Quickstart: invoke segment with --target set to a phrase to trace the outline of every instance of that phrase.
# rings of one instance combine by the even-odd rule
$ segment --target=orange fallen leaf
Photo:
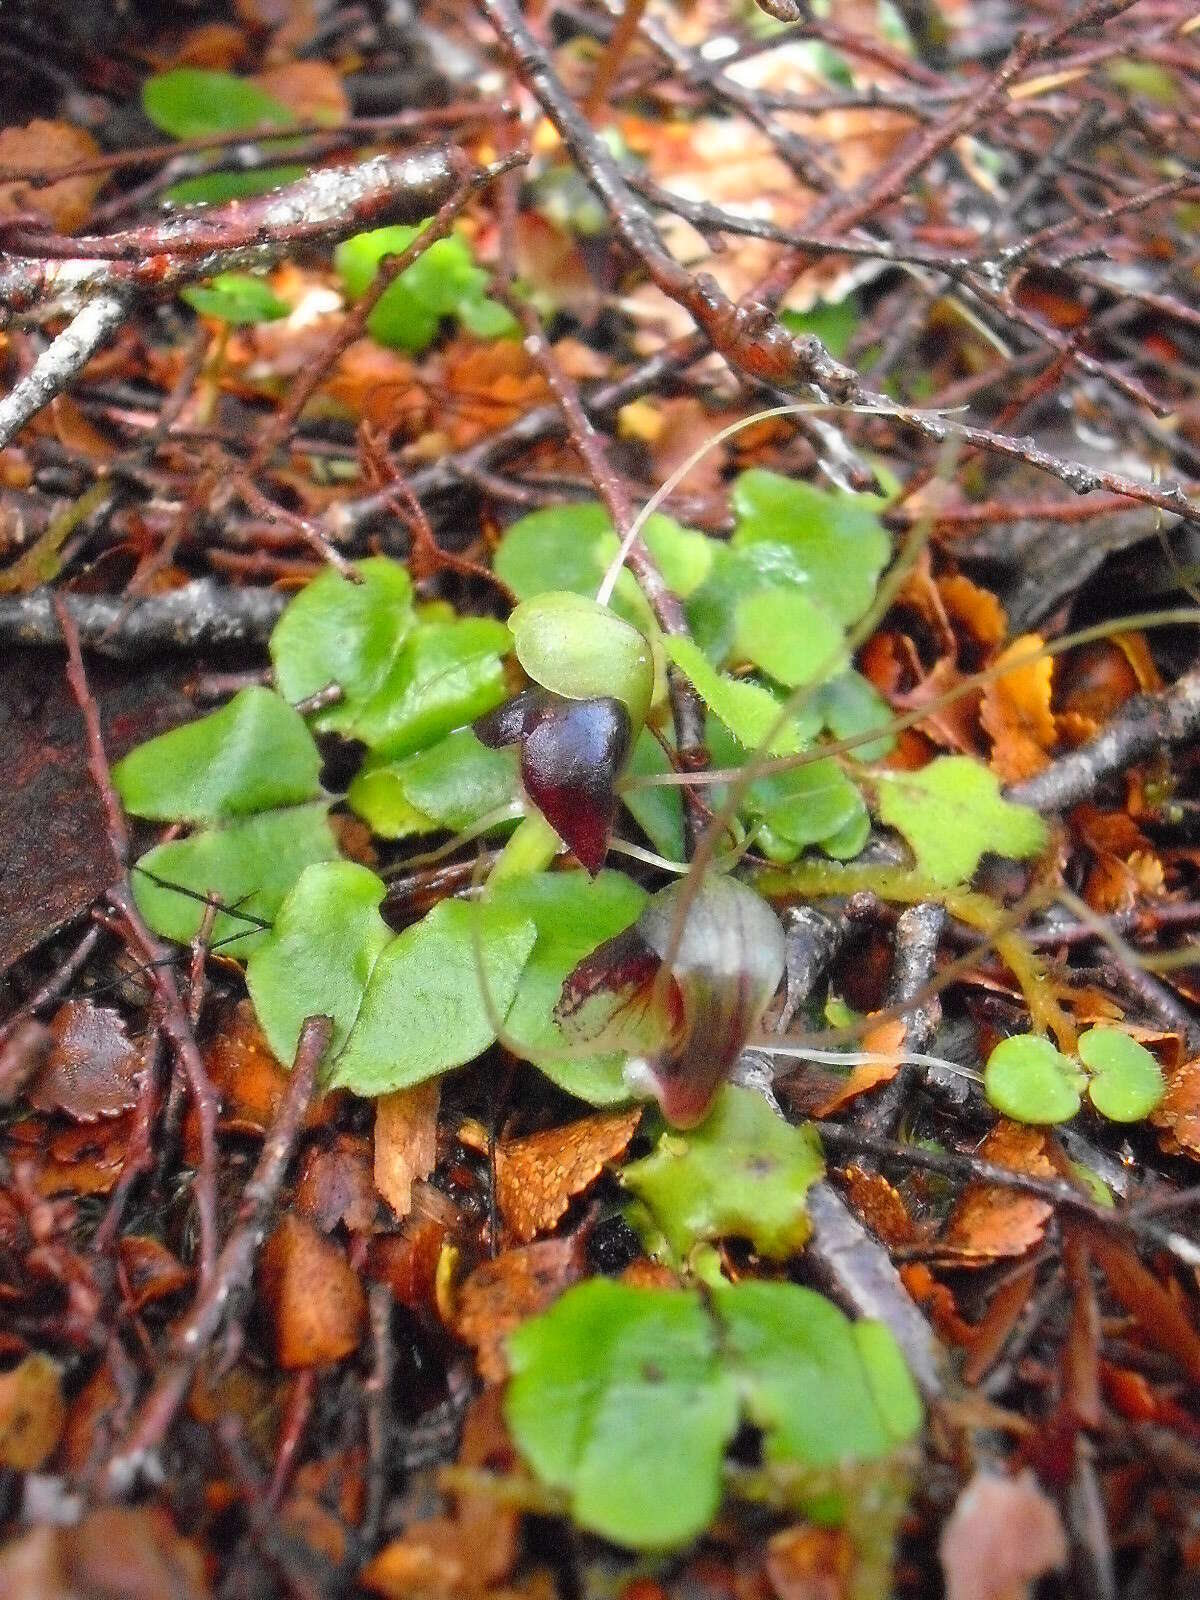
[[[1148,1120],[1160,1131],[1159,1143],[1165,1152],[1172,1155],[1184,1153],[1200,1161],[1200,1056],[1177,1066],[1168,1073],[1164,1098]]]
[[[582,1193],[597,1179],[607,1163],[622,1153],[631,1140],[640,1120],[640,1107],[597,1113],[567,1125],[548,1129],[519,1139],[501,1142],[496,1151],[497,1202],[504,1220],[524,1243],[556,1226],[574,1197]]]
[[[7,127],[0,131],[0,167],[34,175],[86,161],[100,154],[99,146],[87,131],[66,123],[38,118],[23,127]],[[85,222],[104,180],[103,175],[66,178],[40,189],[18,180],[0,185],[0,218],[35,212],[43,216],[52,227],[63,233],[75,232]]]
[[[507,1336],[529,1317],[544,1310],[583,1273],[579,1241],[573,1238],[545,1240],[507,1251],[476,1268],[460,1287],[455,1330],[458,1336],[475,1349],[480,1375],[489,1383],[501,1383],[508,1373],[504,1344]]]
[[[1045,655],[1011,668],[984,686],[980,709],[980,721],[993,742],[990,766],[1006,782],[1017,782],[1034,774],[1048,765],[1048,752],[1057,742],[1057,727],[1051,705],[1051,696],[1054,661]],[[996,668],[1026,657],[1046,643],[1038,634],[1021,635],[996,659]]]
[[[124,1282],[128,1290],[128,1303],[131,1310],[140,1311],[145,1305],[179,1292],[191,1282],[192,1274],[166,1246],[152,1236],[131,1234],[121,1238],[118,1244],[118,1258]]]
[[[973,1184],[966,1190],[950,1217],[942,1240],[954,1264],[970,1266],[1001,1258],[1019,1256],[1040,1242],[1053,1207],[1037,1197],[989,1184]],[[980,1158],[1032,1176],[1050,1179],[1059,1176],[1048,1152],[1048,1135],[1042,1130],[1002,1119],[984,1140],[978,1151]]]
[[[214,1038],[205,1056],[206,1070],[222,1101],[221,1127],[238,1133],[262,1134],[271,1123],[285,1094],[289,1075],[274,1056],[248,1002],[241,1002]],[[346,1097],[342,1091],[316,1096],[306,1115],[304,1127],[323,1126]]]
[[[0,1549],[0,1600],[99,1600],[103,1597],[169,1597],[173,1600],[211,1600],[203,1553],[197,1544],[180,1536],[164,1509],[149,1505],[130,1508],[111,1506],[92,1510],[75,1526],[40,1525]]]
[[[853,1542],[845,1531],[802,1524],[774,1534],[768,1545],[765,1568],[773,1593],[781,1600],[847,1600],[855,1592],[853,1582],[857,1559]]]
[[[328,62],[310,59],[289,61],[254,75],[252,81],[290,110],[299,121],[325,123],[332,127],[339,126],[350,116],[350,105],[341,76]]]
[[[1200,1384],[1200,1339],[1190,1307],[1183,1304],[1140,1260],[1133,1248],[1108,1233],[1089,1227],[1086,1231],[1090,1252],[1104,1276],[1113,1295],[1137,1321],[1147,1337],[1180,1362],[1193,1384]]]
[[[992,646],[1000,643],[1007,634],[1008,622],[1004,608],[992,592],[976,584],[963,574],[951,574],[937,578],[937,585],[945,610],[955,622],[960,623],[977,643]]]
[[[897,1246],[910,1245],[919,1238],[920,1233],[900,1192],[882,1175],[853,1164],[841,1174],[846,1184],[848,1197],[859,1217],[884,1244]]]
[[[0,1375],[0,1465],[16,1472],[37,1471],[45,1464],[58,1443],[66,1418],[59,1365],[45,1354],[34,1352],[27,1356],[13,1369]]]
[[[900,1067],[897,1052],[904,1050],[905,1026],[903,1018],[890,1018],[872,1027],[862,1038],[862,1051],[881,1056],[880,1060],[861,1063],[853,1067],[848,1077],[814,1109],[813,1115],[822,1118],[829,1116],[863,1093],[895,1077]]]
[[[428,1177],[435,1167],[437,1155],[437,1118],[440,1099],[440,1085],[436,1078],[422,1084],[382,1096],[376,1102],[374,1138],[374,1177],[377,1190],[400,1217],[406,1216],[411,1209],[413,1181]]]
[[[270,1316],[277,1361],[289,1370],[335,1362],[357,1348],[365,1318],[365,1298],[360,1281],[340,1250],[309,1223],[295,1215],[284,1216],[264,1247],[259,1270],[260,1294]]]

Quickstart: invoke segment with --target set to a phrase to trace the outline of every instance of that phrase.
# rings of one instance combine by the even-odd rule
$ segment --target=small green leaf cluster
[[[515,334],[518,325],[506,308],[484,295],[489,273],[476,264],[466,240],[455,234],[435,242],[388,286],[367,319],[367,331],[380,344],[420,354],[432,344],[444,319],[456,318],[468,332],[487,339]],[[402,253],[427,224],[412,226],[394,225],[358,234],[338,245],[334,261],[348,297],[354,301],[367,292],[385,258]]]
[[[1048,1125],[1068,1120],[1080,1110],[1085,1091],[1093,1107],[1112,1122],[1127,1123],[1141,1121],[1155,1109],[1166,1091],[1162,1070],[1151,1052],[1119,1028],[1099,1026],[1086,1030],[1078,1039],[1078,1062],[1058,1051],[1046,1038],[1022,1034],[1001,1041],[991,1053],[985,1071],[985,1091],[990,1102],[1005,1115],[1022,1122]]]
[[[889,709],[872,685],[849,665],[846,630],[869,610],[890,548],[877,497],[816,488],[760,469],[743,472],[733,484],[734,531],[728,542],[710,538],[658,514],[648,520],[642,535],[669,587],[682,599],[692,638],[662,635],[631,573],[622,570],[614,591],[612,608],[650,639],[656,651],[690,681],[709,712],[707,743],[717,767],[740,767],[759,749],[776,755],[811,754],[809,761],[750,783],[739,808],[756,846],[775,862],[789,862],[814,845],[836,859],[850,859],[862,849],[869,832],[868,801],[842,761],[819,755],[819,736],[863,740],[854,753],[863,761],[880,760],[892,747]],[[924,869],[940,884],[969,880],[986,850],[1026,857],[1043,849],[1047,834],[1037,815],[1002,799],[994,774],[970,757],[937,759],[919,774],[880,772],[868,785],[878,817],[904,835]],[[525,603],[551,591],[592,595],[619,545],[604,507],[586,502],[534,512],[509,527],[495,555],[495,570]],[[668,788],[631,789],[625,803],[661,853],[676,858],[682,836],[681,802]],[[666,759],[648,733],[635,746],[631,771],[641,775],[666,771]],[[723,790],[706,791],[713,806],[723,803]],[[784,715],[795,690],[807,691]]]
[[[715,1283],[707,1304],[690,1291],[640,1289],[596,1278],[564,1294],[548,1312],[523,1324],[508,1342],[512,1378],[506,1396],[506,1418],[519,1450],[540,1480],[568,1497],[572,1514],[580,1526],[638,1550],[669,1550],[685,1544],[707,1528],[721,1501],[724,1453],[743,1421],[760,1430],[768,1469],[824,1469],[885,1458],[915,1436],[922,1423],[922,1406],[895,1339],[881,1322],[853,1322],[821,1295],[790,1283]],[[810,1514],[836,1519],[841,1507],[828,1499],[808,1506]]]

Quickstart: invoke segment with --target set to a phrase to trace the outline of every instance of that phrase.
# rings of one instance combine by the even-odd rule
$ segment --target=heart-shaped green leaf
[[[313,1014],[332,1018],[331,1053],[341,1049],[356,1019],[376,961],[393,936],[377,911],[386,891],[384,883],[366,868],[344,860],[307,867],[276,914],[273,928],[251,954],[246,971],[247,986],[268,1042],[280,1062],[292,1061],[304,1020]]]
[[[247,274],[231,272],[216,275],[205,283],[184,288],[179,296],[200,314],[216,318],[233,326],[246,326],[280,319],[289,315],[289,307],[275,295],[264,279]]]
[[[135,748],[113,768],[113,781],[127,811],[153,820],[217,821],[319,799],[321,758],[302,717],[275,693],[257,686],[242,690],[227,705],[209,715],[169,731]]]
[[[1001,1041],[991,1053],[985,1071],[985,1092],[990,1103],[1005,1115],[1017,1121],[1034,1124],[1052,1124],[1068,1120],[1080,1110],[1082,1092],[1087,1083],[1087,1076],[1076,1063],[1061,1053],[1046,1039],[1029,1035],[1019,1035]]]
[[[379,955],[346,1047],[333,1066],[332,1082],[372,1097],[417,1084],[479,1056],[497,1037],[493,1018],[504,1019],[512,1002],[521,973],[538,933],[532,921],[503,906],[446,899],[391,941]]]
[[[139,859],[131,876],[135,899],[149,926],[160,935],[186,945],[199,934],[209,896],[231,909],[216,915],[209,943],[226,955],[245,957],[267,937],[262,924],[270,924],[305,867],[337,857],[337,846],[328,822],[325,803],[262,812],[156,846]]]
[[[1094,1107],[1110,1120],[1124,1123],[1141,1121],[1157,1107],[1165,1092],[1164,1076],[1156,1059],[1144,1046],[1117,1028],[1098,1026],[1085,1031],[1078,1039],[1079,1056],[1090,1073],[1088,1095]]]

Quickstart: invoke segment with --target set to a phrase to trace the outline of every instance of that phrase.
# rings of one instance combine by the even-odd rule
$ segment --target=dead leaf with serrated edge
[[[642,1111],[637,1107],[598,1113],[574,1122],[514,1140],[501,1142],[496,1151],[497,1199],[501,1215],[518,1239],[524,1243],[553,1228],[565,1213],[572,1199],[586,1190],[599,1176],[607,1164],[625,1151],[637,1128]]]
[[[994,663],[994,669],[1007,668],[984,688],[980,709],[980,721],[993,742],[990,766],[1006,782],[1017,782],[1034,775],[1048,765],[1050,751],[1057,743],[1058,731],[1051,703],[1054,662],[1049,656],[1028,657],[1045,645],[1040,635],[1027,634],[1013,641]],[[1008,668],[1009,661],[1021,663]]]

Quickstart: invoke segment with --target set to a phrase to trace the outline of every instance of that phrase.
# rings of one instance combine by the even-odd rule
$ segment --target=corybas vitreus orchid
[[[564,1032],[574,1039],[630,1052],[625,1078],[634,1092],[652,1094],[670,1123],[686,1128],[702,1120],[773,996],[784,972],[785,946],[783,931],[771,907],[752,889],[734,878],[712,873],[686,904],[687,883],[678,882],[652,897],[636,924],[594,950],[566,979],[555,1015]],[[677,941],[668,970],[663,967]]]

